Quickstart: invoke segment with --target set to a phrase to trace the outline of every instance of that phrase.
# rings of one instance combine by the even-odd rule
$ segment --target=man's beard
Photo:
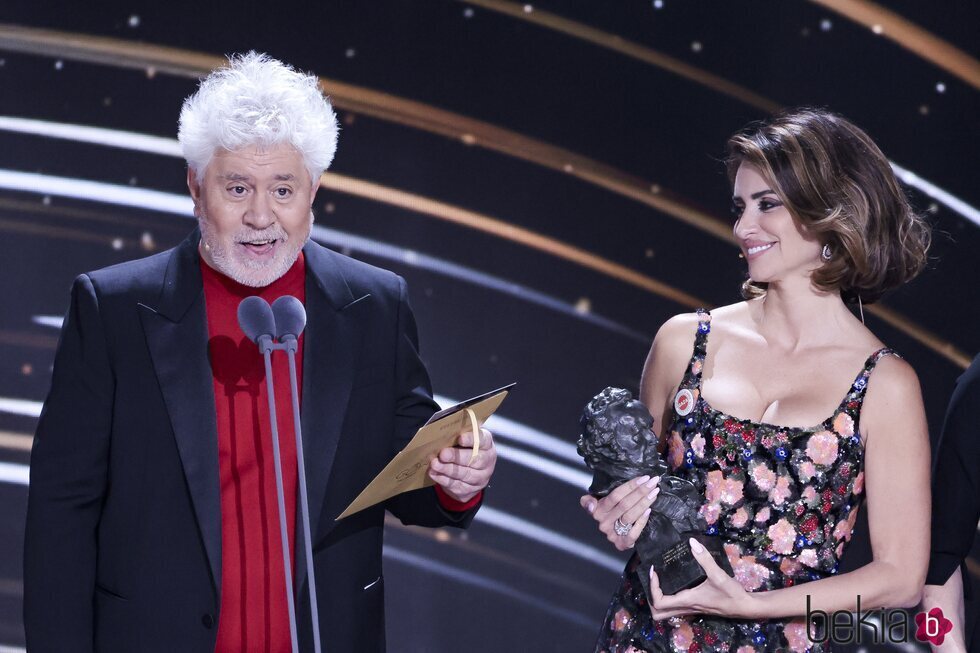
[[[305,239],[291,238],[279,224],[275,224],[261,231],[244,229],[234,235],[232,247],[228,248],[216,237],[207,220],[199,218],[202,245],[208,250],[213,267],[226,276],[245,286],[259,288],[267,286],[283,276],[294,264],[309,235]],[[276,256],[271,261],[263,262],[234,255],[239,243],[259,241],[263,240],[278,240]]]

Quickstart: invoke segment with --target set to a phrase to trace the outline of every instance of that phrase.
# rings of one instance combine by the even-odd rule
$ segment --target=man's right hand
[[[644,475],[623,483],[605,497],[599,500],[588,494],[580,497],[580,504],[598,523],[599,529],[618,550],[623,551],[633,548],[650,515],[650,507],[658,495],[660,478]],[[615,530],[617,519],[621,525],[632,525],[626,535],[618,535]]]

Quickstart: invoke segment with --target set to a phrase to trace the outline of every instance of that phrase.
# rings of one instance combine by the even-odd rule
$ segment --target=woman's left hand
[[[707,579],[696,587],[684,590],[673,595],[663,595],[656,574],[651,567],[650,583],[652,597],[651,612],[654,621],[687,614],[706,614],[740,618],[751,618],[752,594],[745,591],[741,584],[719,567],[710,553],[695,539],[691,538],[690,542],[692,553],[707,575]]]

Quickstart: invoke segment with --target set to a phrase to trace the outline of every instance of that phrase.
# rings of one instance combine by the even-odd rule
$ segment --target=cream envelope
[[[433,485],[433,481],[426,472],[430,461],[444,448],[456,445],[460,432],[472,428],[471,413],[480,426],[497,410],[515,383],[470,399],[438,412],[419,430],[407,446],[392,459],[389,463],[336,519],[339,520],[401,493]]]

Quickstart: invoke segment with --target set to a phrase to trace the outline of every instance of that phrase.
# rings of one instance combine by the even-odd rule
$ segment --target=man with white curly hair
[[[76,280],[32,454],[25,555],[25,627],[30,652],[286,652],[292,647],[263,358],[237,325],[237,304],[252,294],[271,301],[290,294],[304,303],[308,318],[297,357],[314,569],[307,569],[297,516],[297,464],[291,410],[278,414],[288,543],[301,651],[313,650],[308,584],[316,580],[320,635],[328,651],[384,651],[382,536],[385,509],[407,524],[465,527],[472,520],[495,465],[496,453],[488,432],[474,461],[463,448],[444,449],[429,467],[435,486],[403,494],[338,522],[333,520],[436,409],[402,278],[335,253],[310,241],[313,202],[321,174],[334,158],[337,120],[316,79],[269,57],[252,51],[208,75],[182,108],[179,131],[198,228],[178,247],[151,257],[81,275]],[[283,356],[274,356],[275,405],[290,405],[288,367]],[[462,434],[459,447],[472,446],[472,434]]]

